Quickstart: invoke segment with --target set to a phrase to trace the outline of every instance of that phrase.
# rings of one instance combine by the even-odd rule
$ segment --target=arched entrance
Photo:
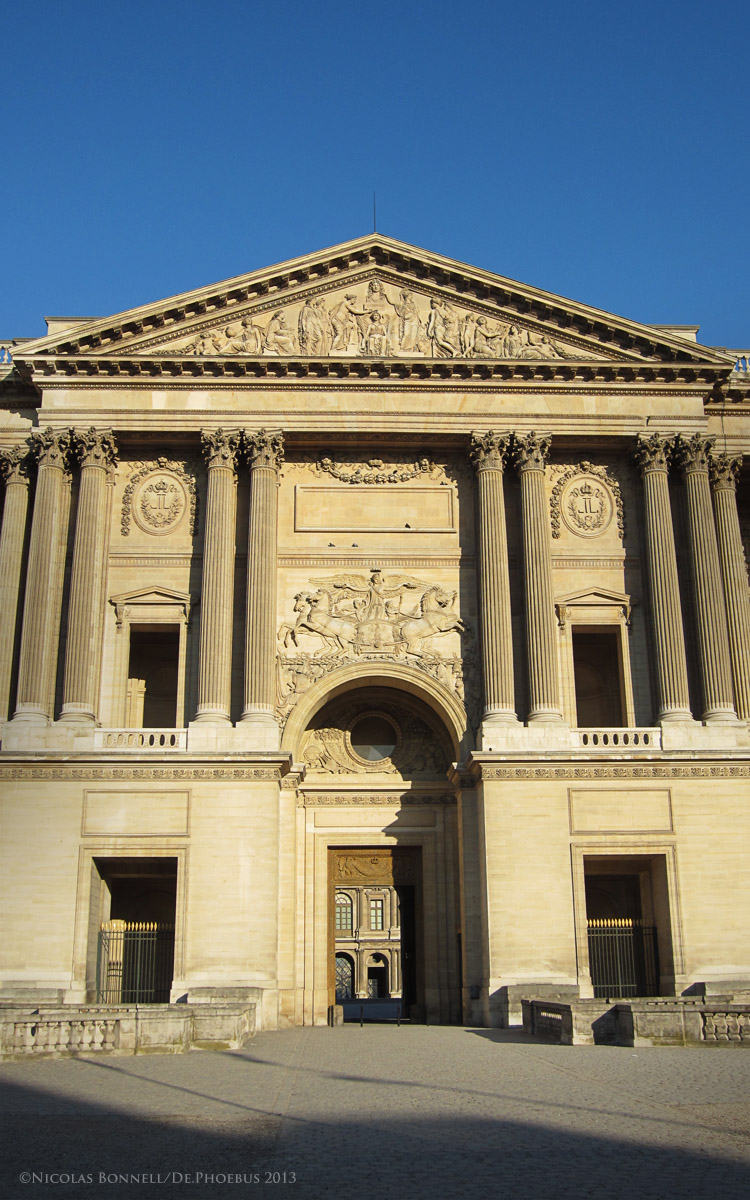
[[[458,848],[456,797],[450,778],[459,743],[451,715],[446,722],[425,698],[387,678],[362,679],[361,673],[343,686],[333,687],[299,731],[293,757],[305,768],[298,785],[297,852],[297,927],[304,943],[296,977],[302,979],[302,1023],[325,1023],[333,1004],[360,1004],[392,1002],[400,1006],[403,1019],[448,1023],[460,1019]]]

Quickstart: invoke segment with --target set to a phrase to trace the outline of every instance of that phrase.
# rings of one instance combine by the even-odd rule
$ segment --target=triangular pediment
[[[675,363],[728,364],[728,356],[663,330],[633,322],[378,235],[373,235],[321,252],[83,325],[23,345],[20,358],[67,356],[116,359],[284,359],[447,359],[544,362]]]

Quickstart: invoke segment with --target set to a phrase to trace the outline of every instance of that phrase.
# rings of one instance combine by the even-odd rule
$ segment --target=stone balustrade
[[[579,729],[571,731],[571,740],[574,748],[607,752],[617,751],[660,750],[662,746],[661,729],[657,727],[643,727],[639,728],[619,728]]]
[[[107,728],[96,730],[94,736],[94,748],[98,750],[152,750],[156,751],[171,750],[183,751],[187,749],[187,729],[153,729]]]
[[[0,1059],[22,1059],[30,1056],[65,1057],[86,1054],[133,1054],[147,1052],[183,1053],[192,1048],[234,1049],[242,1047],[254,1035],[256,1026],[255,1003],[214,1003],[162,1004],[144,1006],[60,1006],[30,1010],[28,1006],[0,1005]]]

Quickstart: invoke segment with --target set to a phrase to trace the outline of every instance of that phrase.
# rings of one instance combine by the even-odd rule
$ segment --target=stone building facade
[[[325,1022],[336,999],[397,999],[414,1019],[500,1024],[518,1019],[520,998],[619,993],[600,956],[603,936],[650,959],[619,987],[660,995],[750,989],[750,946],[745,921],[750,839],[750,603],[743,541],[750,528],[750,402],[746,359],[698,344],[695,329],[643,326],[377,235],[104,319],[48,320],[48,336],[4,347],[0,447],[4,486],[0,572],[0,710],[5,911],[0,998],[74,1005],[103,1001],[102,948],[114,929],[170,932],[164,1000],[254,999],[263,1027]],[[127,971],[122,949],[106,965]]]

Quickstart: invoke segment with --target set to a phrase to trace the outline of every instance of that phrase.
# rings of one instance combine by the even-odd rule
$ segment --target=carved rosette
[[[710,477],[714,490],[727,490],[736,491],[737,484],[743,461],[743,456],[733,457],[723,454],[719,455],[711,454],[709,464]]]
[[[240,443],[240,433],[235,431],[227,432],[220,428],[214,431],[202,432],[201,437],[202,450],[209,469],[218,468],[234,469],[236,456]]]
[[[283,436],[281,432],[268,432],[264,428],[255,433],[245,432],[244,437],[244,445],[249,467],[253,470],[264,468],[279,471],[284,459],[284,451]]]
[[[490,431],[484,434],[473,433],[471,441],[470,450],[470,457],[476,471],[491,470],[503,471],[510,447],[510,436]]]
[[[670,441],[657,434],[654,434],[649,438],[640,435],[634,452],[634,459],[642,475],[654,472],[668,472],[672,448]]]
[[[112,431],[97,432],[96,428],[92,427],[84,433],[74,432],[72,438],[72,446],[78,458],[82,468],[98,468],[110,471],[116,466],[117,458],[117,449]]]
[[[696,433],[690,440],[678,435],[674,443],[674,457],[677,464],[686,475],[692,473],[708,473],[711,457],[711,452],[714,442],[714,438],[706,438]]]
[[[594,537],[603,534],[609,526],[615,512],[619,536],[624,537],[624,516],[622,499],[619,484],[604,468],[585,460],[563,472],[555,484],[550,499],[552,535],[556,539],[560,539],[562,523],[577,536]]]
[[[31,435],[32,451],[37,459],[39,467],[50,467],[65,471],[68,466],[71,443],[69,431],[55,432],[50,427],[42,431],[33,431]]]
[[[548,461],[551,439],[549,435],[538,435],[533,431],[526,436],[513,435],[513,459],[519,473],[534,471],[544,472]]]
[[[21,445],[0,450],[0,471],[7,486],[16,483],[28,484],[29,471],[31,458],[28,445]]]
[[[124,492],[121,513],[121,532],[124,537],[129,537],[132,519],[146,534],[163,535],[175,532],[187,514],[190,535],[194,534],[197,514],[197,493],[194,476],[180,463],[162,456],[153,461],[138,464],[139,468],[130,476]]]

